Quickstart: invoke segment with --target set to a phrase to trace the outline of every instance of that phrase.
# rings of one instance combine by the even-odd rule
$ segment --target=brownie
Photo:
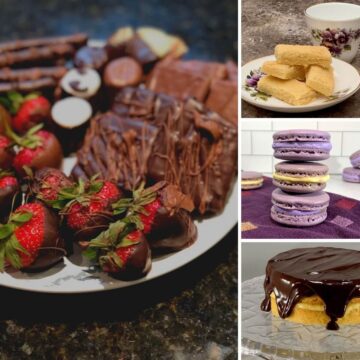
[[[116,95],[112,109],[113,111],[94,118],[86,135],[82,149],[78,153],[78,162],[73,171],[73,176],[88,178],[98,173],[107,178],[114,180],[127,189],[133,189],[144,179],[149,185],[163,179],[180,186],[182,192],[191,196],[199,213],[217,213],[222,211],[234,181],[237,169],[237,128],[233,123],[206,109],[204,105],[193,99],[179,101],[170,96],[155,93],[148,89],[128,87],[122,90]]]

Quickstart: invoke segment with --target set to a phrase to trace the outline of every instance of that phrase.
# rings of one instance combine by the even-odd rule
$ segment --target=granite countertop
[[[2,309],[0,323],[0,360],[10,359],[81,360],[95,359],[120,360],[174,359],[178,360],[237,359],[237,228],[234,228],[218,245],[191,263],[158,279],[130,288],[101,293],[77,295],[56,295],[29,293],[0,287]],[[92,38],[105,39],[118,27],[125,25],[153,25],[182,36],[191,47],[188,57],[217,60],[237,57],[237,5],[234,0],[224,1],[201,0],[197,1],[183,0],[179,2],[162,0],[148,0],[143,2],[110,0],[28,0],[20,2],[9,0],[0,0],[0,40],[5,40],[37,36],[67,34],[78,31],[88,32]]]
[[[242,64],[273,53],[274,47],[279,43],[288,43],[311,44],[310,34],[305,23],[304,10],[310,6],[317,3],[329,2],[330,1],[314,0],[291,1],[283,0],[242,0]],[[248,118],[257,117],[338,117],[360,117],[360,108],[358,105],[360,101],[360,91],[347,100],[333,107],[315,112],[296,114],[274,112],[258,108],[243,101],[242,102],[242,117]],[[356,69],[360,70],[360,54],[359,52],[352,64]],[[339,0],[339,2],[344,2],[358,4],[358,0]]]

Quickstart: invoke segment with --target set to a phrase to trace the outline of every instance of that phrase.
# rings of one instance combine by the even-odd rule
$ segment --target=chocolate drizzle
[[[85,139],[83,148],[78,152],[78,163],[73,172],[74,176],[89,177],[99,172],[104,176],[116,181],[127,189],[134,189],[144,178],[150,183],[164,180],[179,186],[182,192],[192,198],[198,211],[202,213],[216,213],[222,210],[236,173],[237,143],[237,130],[235,125],[207,109],[200,103],[192,99],[181,102],[169,96],[158,94],[146,89],[128,87],[118,93],[113,104],[113,113],[108,113],[93,120]]]
[[[269,260],[266,270],[266,276],[264,284],[265,294],[265,298],[260,306],[263,311],[270,311],[271,307],[271,303],[270,294],[274,293],[276,300],[278,311],[281,318],[285,318],[289,316],[297,303],[303,298],[315,295],[321,298],[325,305],[325,312],[329,316],[330,320],[327,326],[327,330],[338,330],[337,319],[344,316],[347,306],[351,299],[360,297],[360,251],[346,249],[325,247],[312,248],[296,249],[281,253]]]

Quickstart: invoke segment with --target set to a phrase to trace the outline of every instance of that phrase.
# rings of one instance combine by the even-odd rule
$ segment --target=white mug
[[[347,62],[351,62],[357,54],[360,42],[360,6],[355,4],[335,2],[328,2],[311,6],[305,10],[305,14],[307,25],[311,32],[312,41],[314,45],[323,45],[327,47],[333,56]]]

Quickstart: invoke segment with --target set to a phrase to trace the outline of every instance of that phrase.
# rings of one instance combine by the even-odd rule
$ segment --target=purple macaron
[[[360,168],[360,150],[357,151],[350,156],[350,160],[353,167],[358,168]]]
[[[343,180],[347,182],[360,183],[360,170],[359,168],[347,167],[348,168],[344,168],[343,171],[342,176]]]
[[[332,146],[330,142],[330,135],[328,132],[316,130],[308,130],[300,129],[298,130],[287,130],[276,132],[273,136],[273,141],[274,157],[280,159],[298,161],[311,161],[324,160],[329,158]]]
[[[273,205],[271,209],[271,218],[275,221],[282,224],[299,227],[306,227],[319,224],[325,220],[327,216],[327,208],[329,204],[330,198],[328,194],[322,191],[305,194],[288,194],[279,189],[275,189],[272,194],[272,201]]]
[[[324,189],[329,178],[328,172],[328,168],[325,164],[310,162],[292,162],[281,162],[275,165],[275,171],[273,175],[273,184],[286,192],[297,193],[309,193],[318,191]]]
[[[241,174],[241,186],[242,190],[247,190],[256,189],[262,187],[263,183],[263,176],[261,173],[253,171],[242,171]]]

